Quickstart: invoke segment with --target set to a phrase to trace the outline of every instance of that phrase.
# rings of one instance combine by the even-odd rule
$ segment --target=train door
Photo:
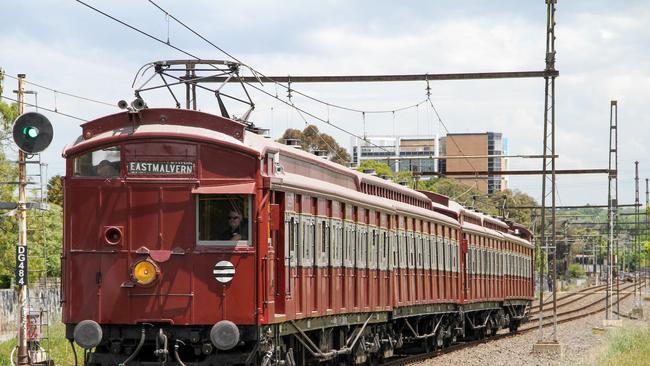
[[[280,265],[280,263],[286,263],[287,246],[289,246],[289,242],[286,237],[286,231],[290,229],[285,216],[284,205],[284,192],[271,191],[270,196],[270,204],[269,209],[270,217],[269,230],[270,228],[269,236],[270,242],[268,263],[271,268],[269,270],[273,275],[273,280],[269,289],[275,305],[275,314],[286,314],[286,296],[283,295],[287,290],[286,286],[287,282],[286,265]]]
[[[463,232],[461,242],[461,253],[460,257],[463,261],[460,268],[461,278],[461,287],[462,297],[461,302],[468,298],[468,292],[469,272],[468,268],[469,264],[469,255],[467,234]]]

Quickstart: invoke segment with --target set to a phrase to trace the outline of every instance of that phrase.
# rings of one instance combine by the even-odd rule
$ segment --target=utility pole
[[[27,255],[27,228],[26,195],[26,157],[24,152],[19,149],[18,154],[19,176],[18,195],[17,216],[19,233],[18,236],[18,246],[17,253],[24,249],[25,258]],[[27,343],[26,301],[27,293],[27,281],[23,284],[17,284],[17,294],[19,310],[19,324],[18,341],[17,366],[25,365],[29,365],[29,359]],[[25,74],[18,74],[18,112],[21,116],[24,112]],[[25,270],[24,277],[28,278]]]

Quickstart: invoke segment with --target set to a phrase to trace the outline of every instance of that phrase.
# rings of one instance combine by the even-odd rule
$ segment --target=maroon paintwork
[[[532,299],[532,281],[514,276],[470,275],[465,261],[470,245],[517,252],[532,258],[532,249],[486,236],[470,240],[463,228],[465,217],[448,198],[430,193],[425,195],[377,180],[370,181],[373,194],[361,193],[363,175],[261,138],[248,137],[241,123],[199,112],[171,109],[149,109],[136,113],[120,113],[83,124],[83,140],[66,150],[64,257],[64,323],[74,324],[90,318],[102,324],[164,323],[178,325],[212,325],[225,318],[239,325],[256,325],[282,322],[301,318],[351,312],[388,311],[396,307],[432,303],[462,304],[489,300]],[[379,269],[379,256],[372,267],[359,268],[355,263],[332,266],[334,259],[323,252],[325,265],[287,266],[285,216],[289,213],[328,220],[329,225],[340,224],[344,236],[346,225],[352,222],[363,225],[368,236],[375,230],[399,234],[416,232],[457,241],[457,271],[424,268],[419,257],[407,268]],[[197,219],[196,195],[206,193],[253,194],[252,247],[210,247],[197,245],[196,229]],[[116,145],[121,147],[122,175],[112,178],[73,176],[73,158],[96,149]],[[267,154],[278,150],[287,158],[284,169],[294,174],[337,186],[325,195],[305,185],[299,189],[278,188]],[[185,176],[127,175],[126,165],[133,161],[181,161],[194,163],[193,174]],[[149,287],[133,286],[129,271],[134,262],[148,257],[159,265],[161,278]],[[220,260],[232,261],[237,273],[231,283],[223,285],[214,280],[212,268]],[[427,219],[407,217],[380,205],[386,201],[403,211],[418,205],[419,212],[426,212]],[[118,244],[107,243],[104,232],[109,227],[119,228],[124,236]],[[394,253],[387,248],[387,263],[409,263],[408,252]],[[518,227],[528,241],[532,237]],[[409,238],[405,247],[418,241]],[[348,199],[331,198],[336,194]]]
[[[200,187],[217,187],[234,183],[250,183],[262,190],[256,151],[231,143],[211,140],[205,136],[180,133],[127,133],[103,137],[101,133],[141,125],[165,123],[208,128],[242,138],[244,129],[241,124],[208,114],[169,109],[165,110],[145,110],[138,114],[121,113],[105,117],[82,125],[86,140],[66,150],[64,155],[68,160],[64,189],[65,199],[64,268],[64,323],[75,323],[90,318],[104,324],[168,323],[177,325],[200,324],[211,325],[222,319],[228,319],[238,324],[256,324],[257,291],[251,291],[251,284],[256,282],[257,264],[256,259],[257,238],[253,238],[254,245],[249,248],[198,248],[196,244],[196,200],[191,190]],[[122,176],[113,178],[73,176],[72,160],[77,156],[104,146],[121,146]],[[126,164],[135,161],[184,161],[194,163],[195,174],[183,177],[147,176],[129,176],[124,174]],[[151,257],[160,268],[160,279],[150,287],[138,287],[131,284],[129,269],[136,260]],[[228,286],[223,286],[214,280],[211,269],[219,260],[230,260],[239,273]],[[104,238],[105,227],[120,227],[124,238],[116,245],[109,244]]]

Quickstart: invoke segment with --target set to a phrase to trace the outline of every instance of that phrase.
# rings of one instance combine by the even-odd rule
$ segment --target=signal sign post
[[[19,321],[17,362],[17,366],[30,365],[30,360],[28,349],[26,302],[28,276],[27,267],[27,204],[26,189],[27,181],[26,164],[27,154],[38,153],[48,147],[53,137],[53,130],[51,124],[47,118],[39,113],[32,112],[24,113],[24,94],[25,74],[18,74],[18,86],[17,95],[19,116],[16,120],[13,127],[13,135],[14,141],[19,149],[18,154],[18,163],[19,167],[17,217],[19,233],[16,254],[16,277]]]
[[[28,265],[27,258],[27,247],[24,245],[16,245],[16,258],[15,281],[16,285],[21,286],[26,286],[28,281],[27,272]]]
[[[17,216],[19,233],[18,237],[17,256],[17,263],[18,259],[19,248],[23,247],[25,259],[27,255],[26,238],[27,233],[26,218],[26,161],[25,153],[20,149],[18,153],[19,174],[19,178]],[[17,365],[29,365],[29,359],[27,343],[26,305],[26,286],[18,284],[18,290],[19,322]],[[24,84],[25,74],[18,74],[18,111],[21,116],[24,111]],[[27,274],[25,271],[24,275],[26,278]]]

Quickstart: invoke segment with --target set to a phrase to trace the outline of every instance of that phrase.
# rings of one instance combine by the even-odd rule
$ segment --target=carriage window
[[[297,218],[293,217],[292,216],[289,222],[289,227],[287,228],[288,238],[288,249],[289,247],[288,259],[291,266],[295,266],[297,263],[296,252],[297,248],[298,228],[298,223]]]
[[[115,177],[120,175],[120,150],[118,146],[86,153],[74,159],[73,168],[73,176],[92,177]]]
[[[236,245],[250,245],[251,231],[251,195],[198,195],[198,244],[205,245],[215,244]]]
[[[328,238],[327,237],[327,232],[326,232],[328,228],[325,221],[322,221],[320,225],[321,231],[320,240],[321,238],[321,252],[324,253],[327,251],[327,247],[326,242]]]

